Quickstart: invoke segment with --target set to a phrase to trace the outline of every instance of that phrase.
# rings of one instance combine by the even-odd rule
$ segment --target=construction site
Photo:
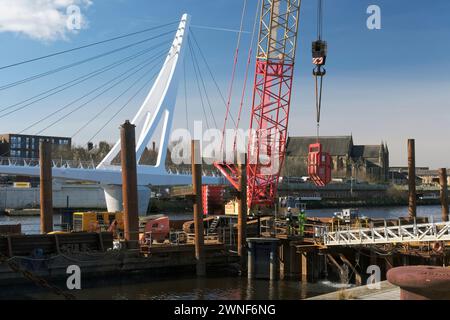
[[[350,137],[341,155],[332,158],[331,142],[321,142],[322,99],[326,92],[328,45],[323,32],[327,20],[323,10],[324,0],[314,1],[317,32],[311,48],[311,63],[317,134],[306,139],[307,156],[299,158],[293,145],[288,149],[291,96],[296,94],[295,69],[301,22],[302,0],[259,0],[257,4],[244,2],[228,91],[222,95],[225,118],[216,143],[214,160],[205,151],[205,141],[192,137],[179,139],[180,154],[170,141],[174,118],[184,116],[174,108],[178,90],[182,92],[187,63],[192,62],[202,107],[211,106],[201,69],[206,68],[216,86],[214,75],[191,27],[191,15],[183,14],[178,22],[150,28],[156,30],[170,25],[177,29],[165,32],[171,42],[168,51],[152,37],[145,40],[152,46],[119,61],[115,64],[131,61],[157,48],[163,64],[153,66],[156,75],[150,80],[148,57],[140,64],[125,70],[146,70],[142,77],[150,87],[145,93],[145,98],[134,116],[122,117],[115,135],[120,137],[108,152],[89,162],[55,157],[57,137],[42,138],[36,142],[39,157],[19,157],[14,145],[33,138],[23,135],[19,141],[11,135],[3,142],[10,148],[0,158],[0,174],[5,177],[20,177],[14,184],[15,189],[30,188],[34,180],[39,191],[36,208],[7,209],[6,199],[4,207],[9,220],[0,222],[0,281],[1,299],[9,297],[4,288],[11,286],[36,286],[50,299],[78,299],[78,290],[64,286],[69,276],[80,272],[83,279],[106,279],[150,275],[154,279],[181,276],[202,279],[224,271],[233,278],[274,283],[289,281],[298,285],[330,281],[336,285],[323,291],[324,295],[310,293],[304,298],[321,299],[354,299],[435,300],[450,299],[450,236],[448,180],[446,168],[439,168],[434,216],[421,216],[416,207],[425,193],[417,190],[415,137],[403,142],[407,155],[407,182],[408,206],[399,217],[366,216],[356,208],[344,208],[330,216],[318,215],[309,210],[308,201],[322,201],[313,191],[304,192],[302,197],[290,197],[290,175],[286,163],[304,163],[306,190],[339,188],[335,172],[350,170],[350,194],[358,193],[383,197],[385,193],[370,185],[354,185],[352,168],[359,161],[366,178],[382,184],[389,180],[389,149],[384,141],[379,147],[354,145]],[[255,10],[253,30],[248,31],[249,45],[244,67],[239,65],[245,12]],[[150,211],[154,198],[163,203],[181,203],[187,206],[180,216]],[[28,232],[13,216],[27,215],[39,217],[38,232]],[[50,94],[114,67],[114,63],[49,90]],[[55,187],[68,180],[75,195],[71,201],[65,193],[55,198]],[[46,57],[38,57],[22,64],[66,54],[63,50]],[[244,82],[235,80],[240,67],[243,72]],[[242,123],[243,114],[249,114],[250,124]],[[340,166],[340,157],[347,157],[348,164]],[[90,139],[87,144],[89,152],[96,147]],[[152,159],[153,165],[141,163],[145,157]],[[164,197],[158,194],[158,188],[169,191]],[[40,95],[21,102],[24,107]],[[247,130],[244,137],[239,136],[238,128]],[[49,126],[66,120],[64,115]],[[98,120],[93,116],[84,127]],[[9,64],[0,70],[18,67]],[[367,293],[371,286],[380,290]],[[17,193],[15,203],[20,202],[21,196]],[[175,155],[184,160],[177,164]],[[104,203],[107,210],[98,210]],[[252,105],[247,105],[247,94]],[[102,41],[113,42],[115,38]]]

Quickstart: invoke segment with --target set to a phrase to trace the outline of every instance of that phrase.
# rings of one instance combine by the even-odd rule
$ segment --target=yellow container
[[[95,230],[95,229],[98,224],[97,213],[93,212],[75,212],[73,215],[73,230],[76,232],[84,232],[91,231]]]

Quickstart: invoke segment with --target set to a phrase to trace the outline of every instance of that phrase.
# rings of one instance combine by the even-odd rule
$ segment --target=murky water
[[[100,299],[117,300],[176,300],[180,299],[187,300],[296,300],[330,292],[337,290],[333,283],[325,281],[312,284],[295,281],[282,281],[248,280],[244,277],[234,276],[221,276],[212,274],[206,278],[167,276],[155,278],[147,278],[143,276],[128,276],[121,279],[94,280],[90,279],[82,280],[82,290],[72,291],[78,299],[86,300]],[[59,297],[48,291],[34,287],[26,286],[16,286],[8,291],[0,290],[0,299],[54,299]],[[61,288],[65,283],[58,283]]]

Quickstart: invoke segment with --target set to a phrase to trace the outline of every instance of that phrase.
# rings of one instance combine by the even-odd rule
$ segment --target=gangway
[[[362,245],[381,244],[394,243],[425,242],[450,241],[450,222],[436,222],[403,225],[393,226],[387,226],[386,221],[384,227],[356,228],[350,228],[346,229],[342,228],[334,232],[324,231],[323,237],[325,246],[346,246]]]

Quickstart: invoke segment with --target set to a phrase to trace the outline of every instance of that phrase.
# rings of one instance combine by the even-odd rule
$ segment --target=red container
[[[320,186],[324,186],[328,184],[331,180],[331,156],[326,152],[322,152],[322,145],[319,143],[309,145],[308,162],[308,175],[315,185]]]

